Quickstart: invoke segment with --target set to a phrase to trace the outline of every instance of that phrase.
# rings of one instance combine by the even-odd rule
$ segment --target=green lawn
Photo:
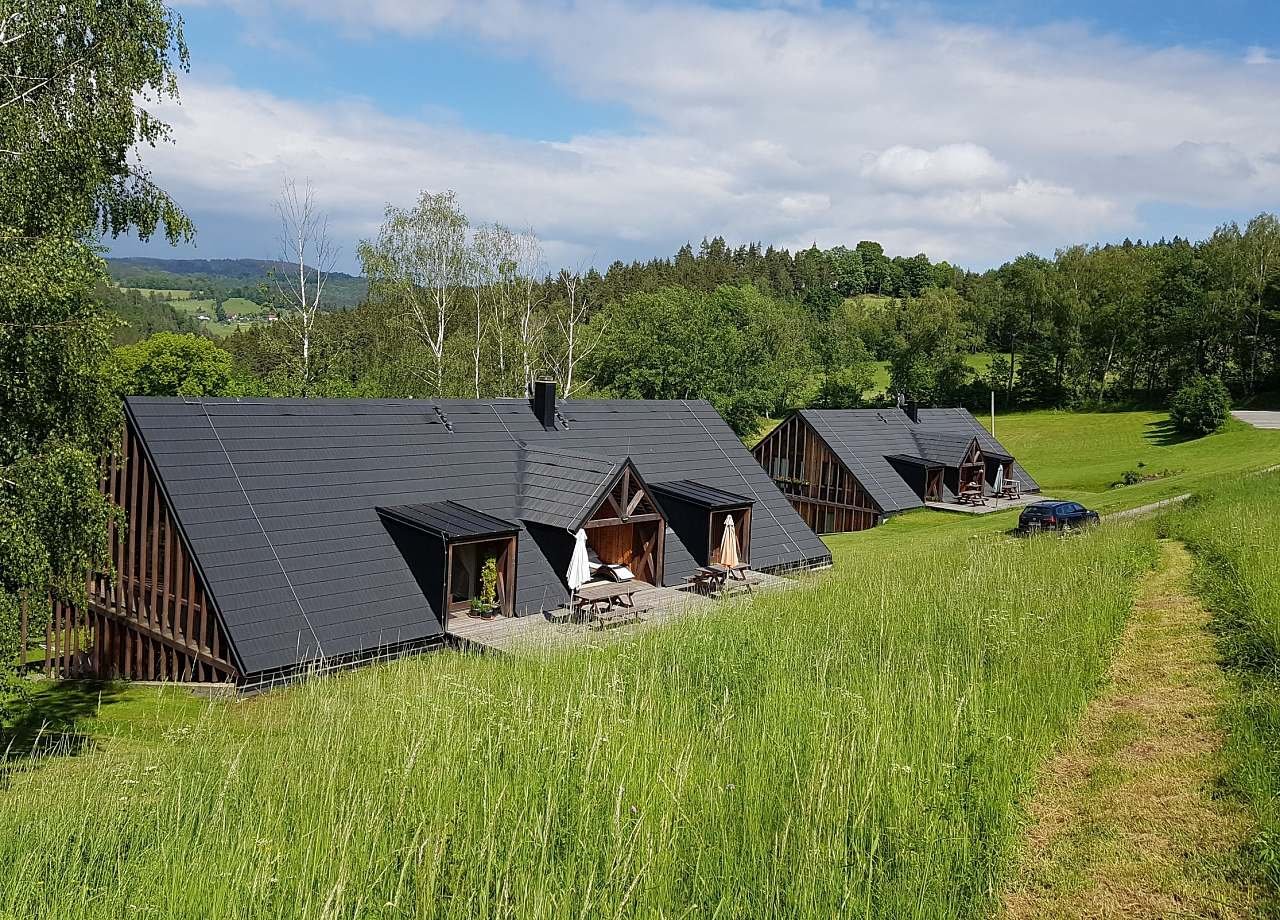
[[[1231,419],[1220,433],[1197,439],[1186,439],[1175,431],[1164,412],[1073,413],[1060,411],[1041,411],[997,416],[996,435],[1038,481],[1047,495],[1074,499],[1104,511],[1130,507],[1187,492],[1193,492],[1211,480],[1231,477],[1280,463],[1280,431],[1255,429]],[[1168,477],[1131,486],[1110,488],[1128,469],[1155,475],[1169,470]]]
[[[202,314],[207,315],[211,318],[202,324],[202,328],[213,336],[226,337],[237,329],[246,327],[249,323],[229,323],[218,322],[215,318],[215,301],[207,298],[190,298],[173,303],[174,308],[192,317]],[[225,313],[229,315],[234,313],[244,317],[262,317],[269,309],[247,298],[229,298],[223,303]]]
[[[81,729],[51,739],[50,757],[14,763],[0,809],[0,916],[43,917],[530,917],[959,917],[987,913],[1019,838],[1018,797],[1091,694],[1129,605],[1135,579],[1152,564],[1154,543],[1148,528],[1107,528],[1078,540],[992,541],[977,564],[969,544],[900,548],[893,558],[845,566],[784,593],[765,594],[599,647],[494,658],[443,652],[363,669],[247,701],[203,703],[177,691],[57,686],[41,696],[42,713],[68,713]]]
[[[1183,440],[1171,432],[1166,413],[1150,412],[1080,413],[1041,411],[996,416],[996,435],[1040,484],[1045,497],[1073,499],[1106,513],[1135,507],[1201,489],[1211,484],[1280,464],[1280,431],[1256,429],[1231,420],[1221,432],[1199,439]],[[871,531],[826,537],[837,559],[852,563],[870,553],[892,554],[900,547],[924,543],[946,545],[958,539],[990,537],[1009,531],[1016,523],[1017,510],[975,517],[922,510],[896,516]],[[1178,471],[1169,477],[1132,486],[1110,488],[1129,469],[1137,469],[1138,462],[1145,462],[1144,471]]]
[[[224,300],[224,310],[228,315],[237,314],[244,316],[257,316],[267,312],[267,308],[249,299],[240,297],[235,297]]]

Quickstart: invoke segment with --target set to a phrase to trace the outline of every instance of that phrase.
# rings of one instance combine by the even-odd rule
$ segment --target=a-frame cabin
[[[681,585],[713,556],[732,517],[741,556],[762,572],[830,565],[830,552],[787,503],[716,411],[705,401],[556,400],[554,382],[540,382],[531,400],[424,400],[126,399],[122,447],[103,467],[102,490],[122,512],[123,525],[111,532],[114,578],[104,571],[91,578],[86,609],[53,604],[44,648],[50,673],[261,686],[301,673],[401,655],[442,644],[478,604],[490,615],[537,616],[573,601],[567,575],[577,533],[584,532],[595,578],[624,567],[636,581],[663,588]],[[497,582],[493,600],[485,582]]]
[[[965,409],[800,410],[784,420],[753,448],[753,455],[804,520],[817,533],[856,531],[874,527],[890,515],[932,504],[944,505],[967,493],[990,495],[996,482],[1016,483],[1022,493],[1039,492],[1039,486],[1010,453]]]

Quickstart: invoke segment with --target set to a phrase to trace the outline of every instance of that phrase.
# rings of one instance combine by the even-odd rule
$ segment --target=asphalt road
[[[1238,410],[1232,412],[1233,417],[1256,427],[1266,429],[1280,429],[1280,411],[1266,411]]]

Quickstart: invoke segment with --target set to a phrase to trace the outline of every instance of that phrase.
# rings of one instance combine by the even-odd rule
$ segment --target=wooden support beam
[[[654,513],[631,516],[625,520],[620,517],[590,520],[583,525],[585,529],[591,529],[609,526],[615,526],[628,523],[643,523],[655,521],[663,521],[664,519],[660,514]]]
[[[150,594],[148,604],[150,616],[163,631],[165,627],[164,618],[159,605],[159,588],[162,578],[160,567],[160,516],[161,506],[159,484],[153,480],[149,532]]]

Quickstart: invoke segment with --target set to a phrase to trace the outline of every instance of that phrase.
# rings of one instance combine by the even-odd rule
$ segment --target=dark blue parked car
[[[1099,523],[1099,513],[1087,509],[1078,503],[1067,501],[1039,501],[1024,507],[1019,518],[1019,530],[1024,532],[1035,529],[1050,530],[1063,530]]]

